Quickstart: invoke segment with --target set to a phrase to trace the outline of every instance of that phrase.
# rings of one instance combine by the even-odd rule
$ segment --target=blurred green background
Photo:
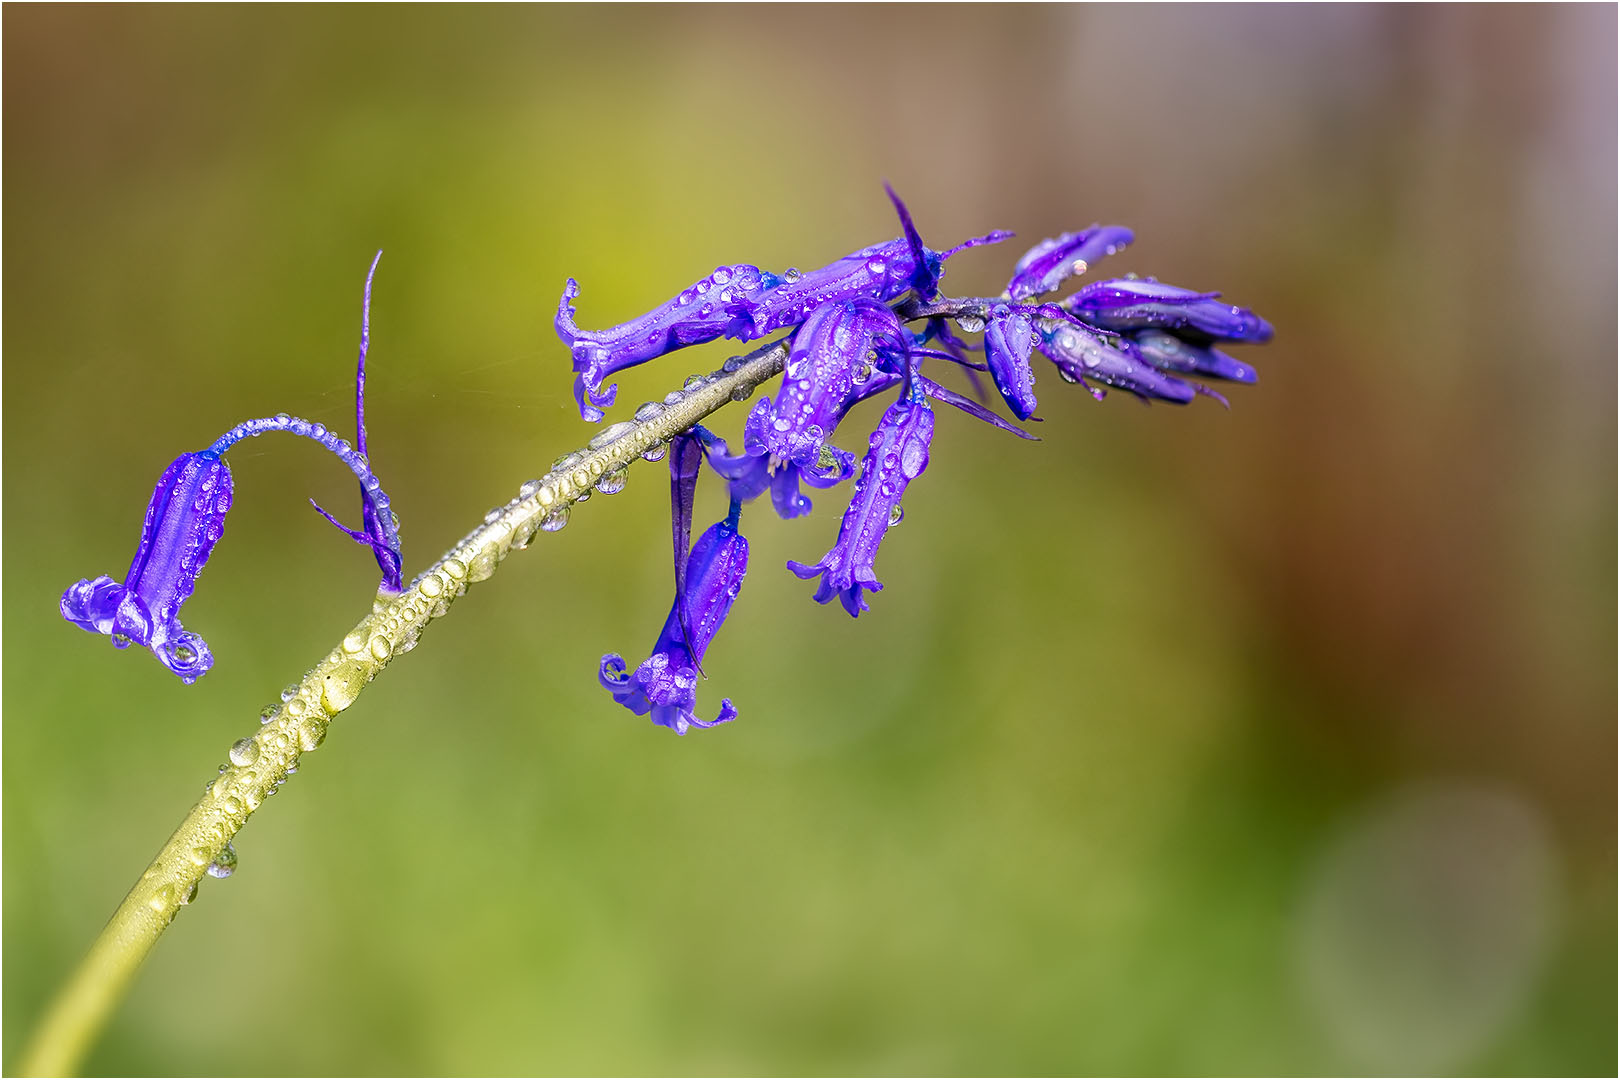
[[[572,410],[567,360],[549,325],[564,277],[582,281],[582,325],[628,319],[724,261],[811,267],[898,232],[878,182],[891,179],[936,247],[1000,226],[1021,242],[952,261],[950,290],[998,291],[1021,244],[1099,220],[1134,226],[1139,243],[1107,268],[1225,292],[1278,326],[1232,410],[1099,404],[1042,370],[1042,444],[1023,444],[950,412],[877,569],[888,587],[859,622],[818,606],[780,564],[819,556],[838,528],[837,495],[794,524],[750,510],[754,573],[708,660],[701,711],[734,697],[740,720],[681,740],[615,707],[593,678],[602,651],[644,656],[669,606],[666,476],[652,465],[504,567],[371,688],[239,839],[240,871],[204,887],[160,944],[87,1068],[102,1073],[1612,1073],[1616,1067],[1616,11],[1611,7],[47,8],[4,11],[4,1060],[10,1064],[47,999],[265,701],[327,651],[369,605],[375,566],[307,509],[308,495],[352,517],[353,482],[313,445],[265,438],[233,451],[238,507],[185,618],[213,646],[217,667],[194,687],[59,620],[56,599],[78,577],[125,572],[152,485],[166,464],[244,418],[288,410],[348,431],[361,276],[379,246],[369,406],[373,459],[403,516],[408,570],[419,568],[590,432]],[[724,342],[630,372],[619,400],[629,407],[724,359]],[[860,449],[869,410],[839,440]]]

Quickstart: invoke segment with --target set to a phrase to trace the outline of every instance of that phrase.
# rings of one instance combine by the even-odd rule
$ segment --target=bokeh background
[[[419,568],[589,432],[571,409],[567,360],[549,325],[564,277],[582,280],[581,323],[627,319],[724,261],[811,267],[898,232],[878,182],[893,181],[936,247],[1000,226],[1028,241],[1100,220],[1133,225],[1140,241],[1108,268],[1226,292],[1278,326],[1232,409],[1100,404],[1042,372],[1041,445],[942,414],[932,462],[878,566],[888,587],[859,622],[818,606],[780,564],[819,555],[837,531],[837,498],[795,524],[750,511],[754,572],[707,664],[704,711],[733,696],[742,719],[680,740],[615,707],[593,680],[602,651],[645,655],[670,601],[665,473],[650,465],[503,568],[371,688],[239,839],[240,871],[204,888],[163,940],[87,1067],[101,1073],[1612,1073],[1616,1067],[1616,10],[1589,7],[15,8],[4,12],[4,1052],[10,1063],[47,999],[262,704],[332,646],[369,604],[375,566],[307,509],[306,496],[352,511],[352,481],[313,445],[261,439],[232,451],[239,503],[185,620],[213,645],[217,667],[194,687],[59,620],[56,598],[76,578],[126,568],[152,484],[170,459],[247,417],[287,410],[348,430],[361,275],[379,246],[369,407],[374,460],[403,515],[408,568]],[[724,342],[629,373],[620,399],[631,406],[724,359]],[[998,291],[1016,246],[953,260],[953,291]]]

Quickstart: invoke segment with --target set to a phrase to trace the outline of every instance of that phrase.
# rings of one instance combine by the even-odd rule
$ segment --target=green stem
[[[785,342],[764,347],[705,378],[694,379],[660,405],[642,406],[635,421],[608,427],[586,449],[564,458],[549,475],[524,485],[517,498],[495,513],[395,597],[378,597],[373,608],[264,720],[258,731],[230,747],[230,764],[193,808],[129,892],[35,1030],[17,1069],[21,1076],[61,1076],[75,1072],[162,932],[194,895],[202,876],[256,809],[293,772],[302,753],[320,747],[332,719],[347,708],[393,658],[413,648],[426,624],[446,613],[468,585],[488,579],[512,550],[526,548],[537,531],[562,528],[572,506],[594,490],[616,491],[628,466],[724,406],[748,398],[755,388],[781,372],[788,354]]]

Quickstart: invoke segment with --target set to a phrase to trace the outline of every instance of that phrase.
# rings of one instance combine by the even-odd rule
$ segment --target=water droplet
[[[444,571],[454,580],[458,580],[464,578],[467,572],[465,564],[459,559],[455,558],[449,558],[443,564]]]
[[[628,469],[622,467],[603,474],[596,483],[596,489],[604,494],[610,495],[619,493],[626,485],[628,473]]]
[[[972,333],[980,332],[984,329],[985,323],[984,319],[976,315],[961,315],[956,318],[956,324],[963,332]]]
[[[322,702],[328,712],[335,714],[351,706],[368,680],[370,668],[355,661],[350,661],[339,666],[325,676],[323,681]]]
[[[288,715],[296,717],[305,713],[308,708],[308,703],[302,696],[294,698],[286,703],[286,711]]]
[[[261,725],[269,723],[280,709],[279,704],[272,703],[265,706],[261,711],[259,715],[259,720]]]
[[[749,384],[742,384],[733,390],[730,396],[731,400],[735,402],[742,402],[748,400],[754,392],[754,387]]]
[[[298,694],[300,686],[296,682],[288,685],[281,691],[280,697],[282,702],[288,702]]]
[[[430,599],[437,597],[441,594],[444,588],[444,581],[436,574],[428,574],[418,583],[418,588],[422,595]]]
[[[666,405],[672,405],[676,404],[682,400],[682,395],[680,391],[671,391],[665,395],[664,401]]]
[[[904,516],[903,507],[897,503],[891,509],[889,515],[888,523],[891,528],[900,524]]]
[[[155,891],[148,903],[151,910],[162,913],[176,903],[176,891],[172,884],[164,884]]]
[[[323,718],[312,716],[298,727],[298,739],[301,750],[308,752],[318,749],[323,743],[327,733],[327,721]]]
[[[734,373],[742,368],[745,362],[743,357],[739,356],[731,356],[726,360],[722,366],[722,371],[726,373]]]
[[[923,471],[927,463],[927,447],[919,442],[908,442],[902,450],[901,470],[903,475],[909,480],[914,479]]]
[[[693,390],[705,384],[704,376],[693,374],[687,377],[683,384],[683,389],[688,390]]]
[[[205,870],[208,875],[218,879],[228,878],[237,870],[238,857],[232,844],[227,843],[220,852],[209,864]]]
[[[635,411],[634,418],[637,422],[645,423],[654,419],[663,413],[664,406],[656,402],[646,402]]]
[[[368,650],[371,656],[379,661],[384,661],[390,658],[392,651],[392,646],[388,638],[382,635],[376,635],[370,639]]]
[[[469,566],[468,581],[473,582],[480,582],[488,579],[494,575],[498,565],[498,549],[491,543],[471,560]]]
[[[484,524],[489,525],[494,524],[501,517],[504,512],[505,507],[496,507],[487,512],[484,518]]]
[[[223,812],[230,816],[234,817],[241,814],[244,808],[242,801],[234,795],[226,795],[220,801],[220,807]]]
[[[559,531],[567,525],[569,518],[569,508],[565,504],[553,510],[542,519],[540,526],[541,530],[549,532]]]
[[[229,754],[231,763],[239,767],[251,766],[259,758],[259,749],[257,745],[252,739],[245,738],[239,740],[232,745]]]
[[[782,279],[789,284],[799,281],[802,277],[802,273],[798,268],[790,267],[782,273]]]
[[[729,269],[725,267],[718,267],[712,276],[713,281],[717,284],[723,285],[729,282],[731,278],[731,273]]]
[[[779,416],[772,421],[772,427],[779,432],[785,432],[789,430],[791,426],[791,421],[787,418]]]
[[[651,462],[656,462],[663,459],[666,455],[668,447],[667,443],[661,441],[653,444],[643,451],[641,456],[643,460]]]
[[[531,515],[516,524],[513,530],[511,545],[514,549],[523,550],[528,547],[539,527],[539,515]]]

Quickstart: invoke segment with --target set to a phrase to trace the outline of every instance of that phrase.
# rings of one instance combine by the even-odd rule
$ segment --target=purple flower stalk
[[[65,619],[88,631],[109,635],[118,649],[133,643],[149,648],[166,667],[190,685],[212,666],[212,652],[200,636],[184,629],[179,619],[180,608],[193,592],[197,579],[223,532],[225,516],[233,501],[233,479],[223,456],[237,441],[279,430],[312,439],[337,456],[360,480],[363,529],[347,529],[318,506],[314,507],[343,532],[371,549],[383,573],[379,591],[390,595],[402,590],[400,544],[396,517],[363,452],[365,437],[363,402],[365,354],[369,343],[369,300],[375,259],[366,280],[361,351],[355,382],[359,450],[329,432],[324,425],[285,415],[247,421],[225,433],[206,450],[184,454],[166,469],[150,500],[136,554],[122,584],[105,575],[79,581],[64,592],[59,609]]]

